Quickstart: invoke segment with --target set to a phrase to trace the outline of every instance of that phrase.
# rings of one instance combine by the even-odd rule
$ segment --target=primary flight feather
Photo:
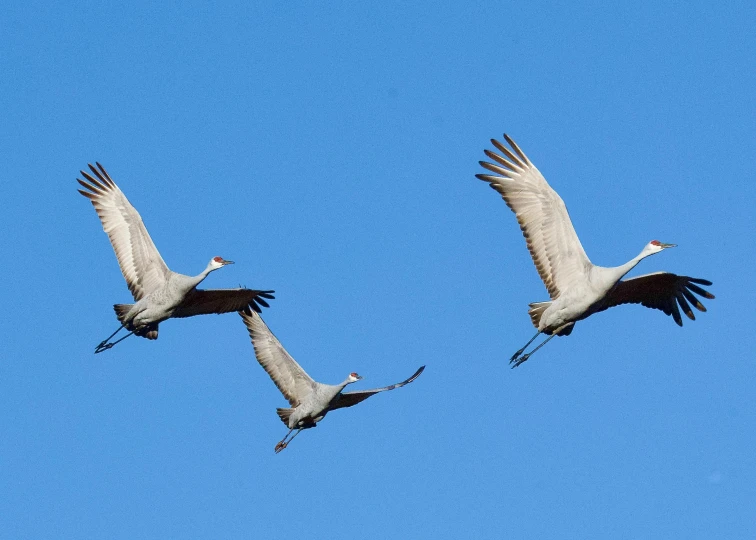
[[[591,264],[575,231],[563,200],[549,185],[543,176],[512,139],[505,134],[504,137],[510,148],[495,139],[490,141],[501,154],[488,150],[484,152],[495,163],[480,161],[481,166],[495,174],[477,174],[476,177],[486,182],[499,193],[516,216],[535,266],[552,300],[530,304],[529,315],[538,332],[528,343],[514,354],[510,360],[514,368],[524,362],[555,335],[570,335],[575,323],[595,313],[623,303],[636,303],[659,310],[673,317],[676,323],[681,326],[680,308],[691,320],[695,319],[690,305],[701,311],[707,311],[693,293],[711,299],[715,297],[697,285],[711,286],[711,281],[663,272],[645,275],[622,281],[622,277],[646,257],[675,246],[654,240],[648,243],[638,255],[623,265],[616,267],[602,267]],[[542,333],[550,336],[526,355],[522,353]]]
[[[126,283],[134,299],[135,304],[116,304],[114,308],[121,327],[96,347],[95,353],[103,352],[132,334],[151,339],[157,339],[159,323],[171,317],[187,317],[201,314],[234,312],[248,307],[260,312],[261,306],[268,307],[267,299],[273,299],[272,290],[251,290],[246,288],[205,290],[196,288],[209,273],[233,262],[214,256],[203,271],[196,276],[188,276],[171,271],[166,265],[149,235],[139,214],[102,166],[98,162],[96,166],[88,165],[91,173],[80,171],[85,180],[76,179],[83,188],[77,191],[91,201],[110,240]],[[123,327],[131,333],[114,342],[109,342]]]
[[[262,319],[259,314],[249,309],[244,309],[240,314],[249,333],[257,360],[289,403],[291,408],[278,408],[277,413],[284,424],[289,428],[289,432],[275,447],[276,454],[284,449],[302,430],[312,428],[330,411],[346,407],[350,407],[378,393],[395,389],[413,382],[424,370],[426,366],[421,366],[412,376],[401,382],[380,388],[350,392],[342,392],[347,385],[362,379],[357,373],[350,373],[344,381],[337,385],[328,385],[314,381],[284,348]]]

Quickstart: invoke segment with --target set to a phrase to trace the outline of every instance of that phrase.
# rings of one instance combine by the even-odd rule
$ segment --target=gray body
[[[674,246],[654,240],[648,243],[638,255],[623,265],[615,267],[602,267],[592,264],[585,252],[575,231],[563,200],[549,185],[543,176],[511,138],[504,134],[511,150],[495,139],[490,141],[502,154],[488,150],[484,153],[496,163],[480,161],[481,166],[496,174],[477,174],[477,178],[485,181],[499,193],[516,216],[536,268],[550,295],[550,301],[530,303],[529,316],[539,333],[512,357],[513,363],[538,334],[557,335],[569,335],[576,322],[611,307],[627,303],[638,303],[672,316],[677,324],[681,326],[680,307],[691,320],[695,319],[690,304],[702,311],[706,310],[693,293],[709,298],[715,297],[695,284],[711,285],[710,281],[664,272],[649,274],[625,280],[621,279],[644,258]],[[524,355],[514,366],[521,364],[530,355]]]
[[[135,304],[115,304],[114,309],[122,327],[137,335],[151,339],[157,339],[159,323],[171,317],[187,317],[201,314],[234,312],[248,307],[259,312],[261,306],[269,307],[264,299],[273,299],[272,291],[251,290],[247,288],[202,290],[196,288],[211,272],[233,262],[217,257],[212,258],[205,269],[196,276],[188,276],[171,271],[164,262],[145,227],[140,215],[98,162],[97,167],[89,165],[92,174],[81,171],[86,181],[79,179],[80,193],[91,201],[111,242],[124,278],[134,299]],[[106,344],[110,337],[97,346],[96,353],[109,348],[114,344]]]
[[[202,282],[212,269],[209,265],[202,273],[196,276],[189,276],[169,271],[164,284],[139,300],[128,310],[121,321],[129,329],[138,333],[140,329],[156,324],[172,317],[176,311],[187,299],[198,284]]]
[[[290,431],[276,447],[276,453],[281,450],[302,430],[314,427],[324,418],[329,411],[354,405],[377,393],[395,389],[414,381],[423,371],[425,366],[421,367],[407,380],[386,387],[354,392],[342,392],[346,386],[361,379],[356,373],[352,373],[339,385],[329,385],[314,381],[288,353],[266,325],[258,313],[247,309],[240,314],[247,328],[254,347],[256,358],[290,404],[291,408],[277,408],[277,414]],[[287,441],[290,434],[295,428],[298,432]]]
[[[278,409],[280,415],[284,411],[292,411],[288,416],[288,420],[282,419],[288,428],[312,427],[323,419],[345,387],[352,381],[348,378],[340,384],[336,385],[329,385],[313,381],[314,385],[312,391],[300,401],[298,406],[292,410],[290,409]]]

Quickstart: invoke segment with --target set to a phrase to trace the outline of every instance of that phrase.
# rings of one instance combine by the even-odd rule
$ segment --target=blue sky
[[[756,537],[756,402],[753,327],[754,208],[756,47],[751,2],[516,3],[186,2],[175,8],[137,2],[9,2],[0,14],[4,167],[2,227],[4,320],[0,350],[0,538],[502,538],[743,539]],[[110,246],[90,203],[76,192],[78,171],[96,160],[103,164],[139,211],[170,268],[196,275],[215,254],[237,262],[209,276],[204,286],[273,288],[278,297],[263,317],[295,358],[319,381],[336,383],[355,370],[366,378],[355,387],[381,386],[404,379],[425,363],[426,372],[411,385],[332,414],[277,456],[272,447],[286,433],[274,410],[286,403],[256,361],[245,328],[236,314],[167,321],[155,343],[133,338],[96,357],[92,348],[117,326],[111,305],[131,300]],[[708,311],[680,329],[665,315],[636,306],[610,310],[578,324],[570,337],[556,339],[520,368],[510,371],[506,359],[533,334],[526,304],[547,298],[512,214],[497,194],[474,177],[489,139],[508,132],[564,198],[586,251],[597,265],[621,265],[653,238],[680,246],[643,261],[632,275],[662,270],[713,280]]]

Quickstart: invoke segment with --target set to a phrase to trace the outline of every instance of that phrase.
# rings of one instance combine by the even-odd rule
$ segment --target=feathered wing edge
[[[695,315],[691,308],[691,304],[698,310],[702,312],[708,311],[693,293],[705,298],[714,300],[715,296],[698,285],[711,286],[712,282],[704,279],[682,276],[665,272],[657,272],[620,281],[606,296],[599,306],[589,313],[599,312],[618,305],[628,303],[640,304],[646,307],[659,310],[672,317],[679,326],[683,326],[680,310],[691,320],[695,320]]]
[[[557,192],[553,190],[541,173],[511,138],[503,134],[514,152],[495,139],[490,141],[505,157],[486,149],[485,154],[497,163],[480,162],[481,166],[496,174],[476,174],[477,178],[486,182],[501,195],[509,208],[514,212],[536,268],[552,300],[558,297],[560,291],[582,276],[586,268],[592,265],[576,233],[564,202]]]
[[[239,313],[247,329],[255,351],[255,357],[293,408],[297,407],[300,403],[300,399],[314,390],[316,383],[305,371],[289,354],[267,326],[258,313],[248,307]]]
[[[180,318],[206,314],[218,314],[242,311],[249,308],[260,314],[262,307],[270,307],[266,300],[274,299],[273,290],[254,290],[243,288],[235,289],[196,289],[187,295],[183,303],[174,312],[172,317]]]
[[[94,207],[116,255],[122,274],[133,297],[137,301],[162,284],[170,271],[159,253],[144,225],[142,218],[100,163],[96,163],[97,168],[89,164],[92,174],[79,171],[86,180],[76,179],[85,190],[79,189],[79,193],[88,198]]]
[[[549,261],[541,257],[535,247],[536,243],[542,243],[542,234],[541,230],[531,231],[527,228],[525,216],[518,213],[517,209],[512,203],[508,195],[510,191],[505,182],[517,180],[531,164],[525,156],[508,136],[504,133],[504,137],[520,155],[520,159],[496,139],[491,139],[492,144],[511,160],[511,161],[485,148],[484,153],[500,165],[482,161],[478,162],[481,166],[497,174],[476,174],[476,178],[488,182],[490,187],[499,193],[509,208],[515,215],[535,266],[552,299],[558,297],[559,291],[552,278],[552,273]]]
[[[476,174],[477,178],[486,182],[501,195],[509,208],[515,213],[533,262],[552,300],[559,296],[560,290],[579,277],[591,264],[575,231],[565,204],[557,192],[553,190],[543,176],[511,138],[504,133],[505,139],[514,151],[492,138],[491,143],[506,157],[485,149],[485,154],[497,163],[479,161],[480,165],[495,174]]]
[[[333,410],[346,407],[350,407],[378,393],[395,389],[401,387],[410,383],[417,379],[424,370],[426,366],[421,366],[413,375],[404,381],[380,388],[361,391],[347,392],[343,392],[338,395],[330,405],[329,410]]]

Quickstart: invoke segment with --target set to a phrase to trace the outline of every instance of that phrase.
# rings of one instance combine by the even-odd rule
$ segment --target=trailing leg
[[[95,354],[102,352],[111,348],[125,339],[130,336],[135,334],[131,332],[112,343],[106,343],[104,342],[98,345],[95,350]]]
[[[288,445],[288,441],[286,440],[295,428],[291,428],[284,438],[276,444],[275,449],[275,453],[278,453],[284,449]]]
[[[516,363],[514,367],[525,360],[515,363],[528,346],[542,333],[539,331],[520,349],[516,352],[514,354],[510,359],[510,364]]]
[[[113,338],[118,332],[126,326],[123,323],[120,327],[107,338],[102,341],[96,346],[95,353],[96,354],[112,347],[115,344],[108,344],[109,340]]]
[[[556,333],[551,335],[535,348],[529,353],[521,356],[520,358],[516,360],[512,366],[512,369],[520,365],[529,359],[533,354],[547,343],[554,337],[557,335]]]

